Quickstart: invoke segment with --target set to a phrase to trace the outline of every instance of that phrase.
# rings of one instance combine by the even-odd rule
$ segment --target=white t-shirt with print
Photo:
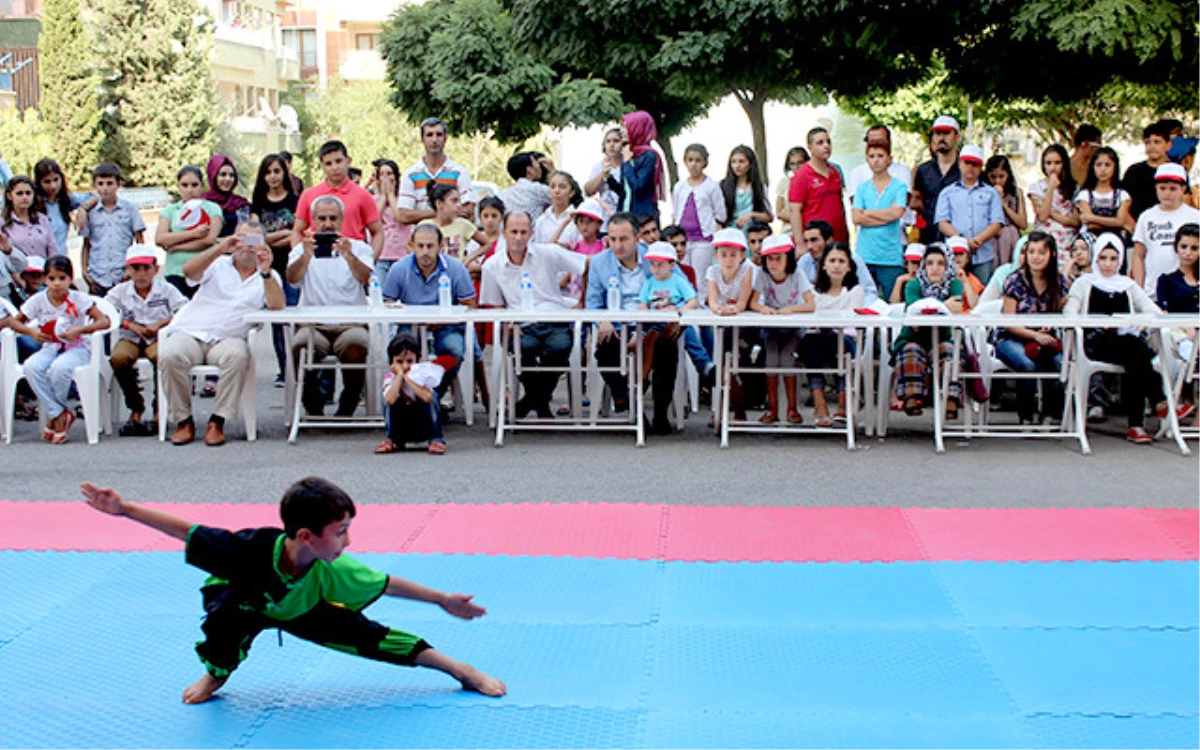
[[[41,291],[34,295],[21,306],[20,311],[38,329],[50,321],[55,321],[54,332],[55,336],[69,329],[88,325],[92,322],[88,313],[95,303],[91,296],[72,289],[68,291],[66,299],[59,305],[54,305],[50,300],[47,291]],[[86,335],[69,342],[55,342],[44,345],[58,347],[63,350],[81,347],[90,348],[91,335]]]
[[[1152,299],[1156,297],[1158,277],[1162,275],[1171,273],[1178,268],[1178,258],[1174,249],[1175,236],[1179,229],[1186,223],[1200,223],[1200,211],[1184,204],[1173,211],[1164,211],[1159,204],[1142,213],[1137,222],[1133,237],[1134,241],[1145,246],[1144,284],[1143,288]]]

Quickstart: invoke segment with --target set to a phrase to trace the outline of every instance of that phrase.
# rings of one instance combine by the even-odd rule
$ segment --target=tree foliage
[[[599,77],[566,75],[539,58],[535,51],[520,49],[513,42],[512,18],[496,0],[434,0],[425,4],[401,6],[384,26],[382,48],[392,89],[392,103],[416,122],[428,116],[441,116],[455,133],[491,132],[496,139],[506,143],[520,142],[537,134],[543,125],[588,125],[614,119],[625,109],[621,94]]]
[[[56,153],[56,146],[61,136],[61,131],[53,130],[40,116],[36,109],[29,108],[24,113],[6,112],[0,115],[0,151],[15,174],[24,174],[32,176],[34,165],[48,154]]]
[[[211,154],[217,126],[224,117],[216,101],[210,63],[213,47],[213,21],[196,0],[98,0],[93,5],[97,59],[100,63],[102,102],[105,106],[103,157],[120,165],[128,183],[143,185],[172,185],[180,164],[204,164]]]
[[[389,104],[390,88],[384,81],[344,81],[339,78],[307,100],[287,99],[297,110],[304,142],[304,151],[297,155],[295,166],[309,184],[322,179],[317,154],[322,143],[330,139],[343,140],[356,165],[369,173],[374,160],[380,158],[392,159],[404,170],[424,154],[417,127],[407,116]],[[511,149],[493,139],[485,132],[451,136],[446,143],[446,153],[469,171],[473,179],[502,184],[508,184],[506,165]],[[541,150],[546,150],[545,144],[539,144]]]
[[[78,187],[87,183],[90,170],[96,162],[103,135],[100,128],[102,113],[98,98],[99,77],[95,70],[88,35],[83,22],[79,0],[44,0],[42,16],[42,30],[38,40],[40,74],[42,90],[39,107],[47,128],[57,134],[53,149],[44,153],[52,153],[63,169],[70,187]]]

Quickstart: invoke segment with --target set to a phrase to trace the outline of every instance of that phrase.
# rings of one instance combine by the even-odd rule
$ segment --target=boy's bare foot
[[[506,685],[499,679],[488,675],[473,667],[468,666],[459,680],[464,690],[477,692],[486,696],[497,697],[505,695],[507,691]]]
[[[182,699],[185,704],[199,704],[208,701],[218,689],[224,685],[228,678],[216,678],[208,674],[206,674],[192,685],[185,689]]]

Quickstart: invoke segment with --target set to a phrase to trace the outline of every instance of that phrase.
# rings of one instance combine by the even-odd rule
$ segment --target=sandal
[[[65,421],[63,430],[54,432],[50,441],[54,444],[62,444],[66,442],[68,438],[68,434],[76,419],[75,413],[69,411],[64,411]]]
[[[778,421],[778,414],[774,411],[767,411],[760,417],[759,422],[765,424],[772,424]]]
[[[789,424],[800,424],[804,421],[802,415],[794,409],[789,409],[786,416],[787,422]]]
[[[906,400],[904,404],[904,411],[907,416],[921,416],[923,413],[923,405],[921,399],[913,397]]]
[[[375,447],[374,452],[376,454],[389,454],[397,452],[401,449],[390,439],[385,438]]]
[[[835,423],[842,424],[846,423],[847,419],[847,414],[843,411],[838,411],[833,415],[833,419]]]
[[[834,426],[834,421],[832,417],[826,414],[827,415],[822,415],[816,416],[815,421],[816,426],[822,428],[828,428]]]
[[[957,419],[958,415],[958,405],[953,402],[948,402],[945,411],[945,419],[948,421],[953,421]]]
[[[427,451],[430,455],[441,455],[445,454],[447,447],[446,442],[439,440],[429,442]]]

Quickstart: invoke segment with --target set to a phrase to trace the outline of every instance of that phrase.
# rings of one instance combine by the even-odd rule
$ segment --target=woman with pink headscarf
[[[653,216],[656,222],[659,218],[658,201],[663,199],[663,167],[658,155],[651,145],[657,134],[655,121],[649,113],[640,110],[623,115],[621,129],[626,151],[621,169],[624,194],[621,210]]]

